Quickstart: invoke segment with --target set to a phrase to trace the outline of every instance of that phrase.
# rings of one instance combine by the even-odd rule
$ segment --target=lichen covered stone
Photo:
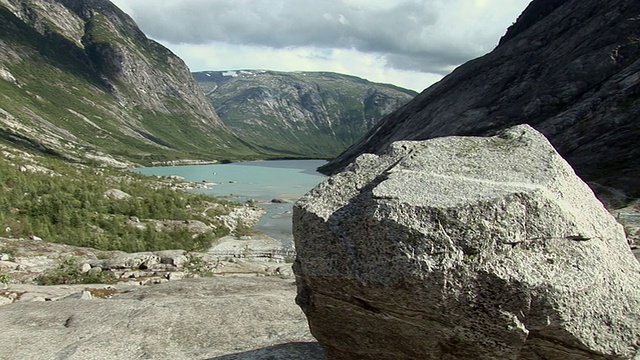
[[[305,195],[294,206],[294,237],[298,256],[294,266],[298,287],[297,301],[307,315],[311,330],[331,359],[619,359],[634,357],[640,338],[640,268],[625,240],[623,229],[540,133],[523,124],[491,137],[448,137],[419,142],[395,142],[384,155],[362,155],[343,172],[330,178]]]

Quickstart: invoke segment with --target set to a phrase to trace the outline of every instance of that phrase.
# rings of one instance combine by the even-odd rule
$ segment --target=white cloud
[[[369,79],[421,90],[461,63],[490,51],[528,3],[528,0],[162,0],[114,0],[113,2],[131,15],[147,35],[161,42],[182,57],[193,71],[246,68],[261,68],[277,70],[317,70],[343,72]]]
[[[357,76],[376,82],[389,83],[418,91],[422,90],[426,84],[432,84],[440,79],[443,75],[395,69],[386,65],[386,61],[383,56],[372,54],[365,54],[354,50],[342,49],[321,49],[309,47],[295,47],[283,49],[240,45],[231,45],[223,43],[212,43],[203,45],[173,44],[166,44],[179,56],[184,59],[188,59],[188,65],[192,71],[198,71],[232,69],[261,69],[285,71],[329,71]]]

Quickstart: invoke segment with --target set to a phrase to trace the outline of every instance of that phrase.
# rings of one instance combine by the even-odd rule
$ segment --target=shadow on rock
[[[326,357],[322,348],[317,342],[298,342],[294,343],[288,343],[240,353],[227,355],[208,359],[209,360],[326,360]]]

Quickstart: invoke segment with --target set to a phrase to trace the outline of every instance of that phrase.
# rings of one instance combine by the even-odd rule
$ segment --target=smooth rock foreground
[[[323,351],[310,335],[304,315],[294,303],[295,289],[292,278],[255,277],[216,277],[180,280],[152,286],[134,287],[115,295],[109,299],[70,297],[58,301],[36,302],[26,301],[0,306],[0,359],[48,360],[53,359],[103,360],[142,359],[203,360],[325,360]]]
[[[628,359],[638,355],[640,333],[640,268],[625,240],[622,228],[542,135],[526,125],[515,127],[490,138],[458,137],[441,138],[420,142],[397,142],[382,156],[363,154],[343,172],[332,177],[301,198],[294,207],[294,235],[298,256],[294,266],[298,287],[297,301],[307,316],[311,331],[323,346],[329,359]]]

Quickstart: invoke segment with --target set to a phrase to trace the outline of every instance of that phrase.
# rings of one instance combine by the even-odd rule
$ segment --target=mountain
[[[260,157],[248,148],[223,124],[182,60],[161,45],[147,38],[131,18],[107,0],[0,0],[0,142],[21,146],[78,161],[126,165],[132,162],[145,164],[175,159],[239,159]]]
[[[640,120],[640,21],[640,2],[632,0],[533,0],[491,53],[462,65],[438,83],[431,86],[402,108],[387,116],[354,145],[320,170],[326,173],[333,173],[341,169],[362,153],[380,153],[396,140],[419,140],[452,135],[472,135],[485,136],[512,125],[526,123],[541,131],[607,205],[617,206],[640,197]]]
[[[411,100],[418,93],[390,85],[373,83],[357,77],[327,72],[284,72],[253,70],[235,70],[231,71],[211,71],[194,73],[195,80],[199,82],[224,123],[247,144],[259,152],[281,156],[326,158],[336,156],[356,141],[382,118]]]

